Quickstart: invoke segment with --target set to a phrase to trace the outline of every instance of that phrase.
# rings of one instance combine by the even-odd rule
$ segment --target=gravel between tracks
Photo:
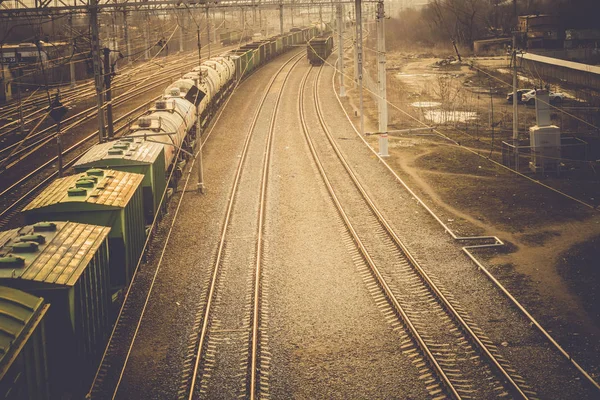
[[[188,353],[189,337],[194,324],[194,319],[213,264],[213,259],[238,158],[244,141],[245,129],[254,113],[256,104],[255,99],[261,95],[266,81],[289,56],[285,55],[258,70],[238,88],[215,130],[204,147],[204,176],[207,189],[205,195],[186,193],[151,298],[120,389],[118,398],[171,399],[177,398],[185,359]],[[150,263],[156,263],[160,254],[155,250],[163,247],[161,241],[168,230],[180,192],[171,201],[167,218],[161,222],[161,233],[154,242]],[[195,168],[192,172],[190,187],[195,189]]]
[[[537,392],[543,398],[594,398],[595,394],[582,385],[580,377],[558,353],[549,347],[541,337],[521,316],[460,250],[460,246],[447,235],[442,228],[393,177],[356,135],[345,116],[330,110],[328,123],[342,150],[361,181],[400,237],[426,270],[437,275],[436,281],[449,288],[458,302],[498,347],[501,353]],[[328,68],[321,81],[320,94],[325,104],[338,104],[331,83],[332,68]]]

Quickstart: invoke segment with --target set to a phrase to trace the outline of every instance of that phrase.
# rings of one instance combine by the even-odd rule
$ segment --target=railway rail
[[[16,177],[13,182],[7,181],[6,186],[0,193],[0,203],[4,206],[0,214],[0,228],[4,228],[13,220],[27,200],[31,198],[58,175],[58,171],[49,169],[58,161],[58,156],[52,156],[32,170]],[[127,92],[115,98],[115,105],[125,104],[130,100],[141,94],[160,87],[164,87],[165,82],[172,80],[172,74],[176,71],[186,70],[195,65],[197,60],[184,64],[180,64],[171,69],[165,70],[169,75],[137,88],[138,91]],[[93,133],[84,136],[61,152],[64,159],[64,170],[70,168],[85,152],[90,146],[96,143],[98,132],[96,129]],[[7,166],[13,167],[30,155],[35,154],[49,144],[56,136],[51,126],[39,132],[42,137],[24,147],[18,157]],[[137,106],[114,119],[114,124],[121,124],[115,128],[115,139],[127,129],[129,120],[143,114],[147,109],[159,97],[156,97]],[[66,125],[61,135],[78,126],[84,122],[95,117],[95,108],[93,107],[80,112],[69,118],[65,119],[64,123],[71,121],[71,125]],[[150,78],[145,76],[144,81]],[[1,151],[10,149],[6,148]]]
[[[326,125],[317,91],[321,68],[314,80],[313,98],[309,103],[314,105],[319,127],[322,134],[318,135],[307,120],[304,97],[304,93],[310,70],[304,78],[299,100],[299,109],[306,141],[332,199],[359,251],[364,264],[364,271],[368,271],[377,284],[378,289],[392,308],[423,358],[423,379],[433,397],[447,395],[453,398],[489,398],[503,395],[526,399],[535,399],[537,394],[497,351],[495,346],[468,316],[462,315],[460,305],[453,303],[451,294],[435,283],[406,248],[360,183],[339,149]],[[407,353],[411,354],[418,350],[405,343]],[[430,365],[436,379],[426,372],[425,365]],[[347,183],[344,187],[339,177],[343,174]],[[331,156],[330,148],[336,156]],[[329,172],[335,169],[337,174]]]
[[[232,247],[245,247],[238,238],[241,232],[245,232],[244,237],[254,236],[254,264],[250,311],[247,325],[241,328],[241,336],[247,337],[248,355],[248,362],[245,366],[243,381],[247,383],[244,394],[245,398],[254,399],[259,397],[260,386],[259,327],[261,281],[263,257],[263,235],[265,214],[267,185],[268,183],[275,123],[283,88],[294,68],[302,58],[303,54],[301,53],[290,58],[271,79],[262,97],[246,134],[246,138],[230,194],[227,210],[220,237],[217,254],[211,277],[206,304],[200,312],[202,324],[195,347],[197,351],[193,356],[194,361],[186,398],[191,400],[200,396],[201,390],[203,364],[207,364],[207,350],[212,332],[211,328],[216,325],[215,331],[221,331],[221,324],[213,324],[217,314],[214,303],[217,295],[220,272],[225,262],[225,249],[227,244],[230,254]],[[255,132],[257,123],[263,112],[268,95],[273,91],[272,87],[280,75],[284,75],[269,119],[269,126],[263,150],[259,154],[264,154],[260,184],[257,224],[256,228],[239,228],[235,237],[231,237],[234,209],[239,196],[241,175],[248,156],[248,151]],[[237,205],[241,212],[247,212],[247,208]],[[238,218],[237,226],[245,223]],[[228,303],[227,309],[235,309]],[[229,311],[221,311],[222,315]],[[245,250],[236,249],[241,253]],[[285,73],[281,72],[290,67]]]
[[[144,279],[137,279],[137,272],[133,279],[106,351],[87,398],[117,398],[126,373],[126,368],[134,347],[136,339],[140,334],[145,311],[151,297],[154,283],[157,275],[175,223],[183,195],[182,194],[155,270],[150,272],[153,276],[152,280]],[[206,345],[210,332],[211,313],[219,279],[219,273],[223,260],[227,235],[241,177],[251,140],[255,131],[254,127],[260,114],[261,109],[276,79],[289,64],[300,59],[303,53],[297,53],[288,59],[272,77],[264,93],[247,133],[228,203],[217,255],[210,276],[210,285],[205,298],[200,303],[195,331],[189,346],[190,351],[186,365],[194,365],[190,368],[184,369],[182,379],[182,388],[179,393],[179,398],[195,398],[199,393],[199,375],[205,356]],[[251,318],[254,322],[248,326],[248,365],[247,372],[248,392],[256,392],[259,344],[258,335],[258,308]],[[262,245],[262,222],[259,222],[259,228],[255,233],[257,237],[255,250],[257,254],[254,272],[255,279],[252,289],[255,307],[260,307],[260,273]],[[264,217],[264,201],[268,176],[270,146],[270,138],[265,145],[265,157],[261,181],[261,204],[258,220],[262,221]],[[182,191],[186,191],[191,173],[192,163]],[[213,123],[214,125],[227,105],[228,99]],[[211,135],[211,128],[202,142],[201,147]],[[273,137],[273,124],[267,137]],[[128,293],[136,293],[131,298]],[[248,398],[256,396],[248,394]]]

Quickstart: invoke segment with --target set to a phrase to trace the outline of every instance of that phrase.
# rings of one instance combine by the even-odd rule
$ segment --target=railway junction
[[[112,81],[88,80],[60,92],[60,101],[69,107],[67,117],[51,124],[50,111],[58,110],[58,94],[48,110],[49,90],[2,106],[1,150],[0,319],[3,356],[0,360],[0,389],[9,399],[289,399],[377,399],[596,399],[599,394],[597,343],[570,341],[563,331],[553,332],[530,306],[528,297],[499,277],[489,261],[507,252],[513,244],[500,235],[451,223],[465,214],[448,214],[444,201],[402,164],[402,147],[428,140],[436,147],[461,145],[432,126],[414,128],[416,136],[388,138],[385,78],[363,91],[362,60],[362,39],[356,47],[352,37],[379,38],[381,18],[361,28],[343,21],[342,7],[331,7],[331,23],[301,23],[283,15],[287,2],[258,6],[277,29],[276,34],[259,36],[229,28],[218,44],[190,29],[188,41],[199,46],[163,54],[176,30],[148,58],[123,65]],[[580,218],[599,223],[597,214],[572,197],[567,207],[580,208]],[[201,12],[189,14],[188,24],[211,15],[209,7],[189,3]],[[372,15],[383,16],[383,3],[364,4]],[[167,1],[151,5],[158,16],[173,5]],[[385,76],[385,54],[379,51],[376,62]],[[309,6],[314,18],[322,18],[324,7]],[[115,5],[96,3],[98,10],[109,13]],[[352,66],[355,47],[360,55]],[[21,9],[9,15],[35,11]]]

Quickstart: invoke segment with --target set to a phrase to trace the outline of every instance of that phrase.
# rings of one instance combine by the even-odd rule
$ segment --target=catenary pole
[[[359,91],[360,123],[360,134],[364,136],[364,119],[363,96],[363,65],[362,34],[362,5],[361,0],[355,0],[356,28],[356,33],[357,41],[356,39],[357,62],[357,72],[358,79]]]
[[[382,0],[377,3],[377,17],[376,21],[377,27],[377,54],[378,76],[378,89],[379,93],[378,100],[379,122],[379,132],[386,133],[388,126],[388,112],[386,82],[386,60],[385,37],[385,13],[383,0]]]
[[[91,47],[93,63],[93,68],[94,72],[97,103],[98,134],[100,143],[105,142],[105,129],[103,103],[103,80],[101,70],[101,66],[99,42],[98,15],[98,0],[91,0],[90,13],[91,37]]]
[[[343,4],[341,3],[337,5],[338,45],[338,54],[339,52],[338,61],[339,76],[340,92],[340,97],[345,97],[346,93],[344,83],[344,51],[343,47],[344,39],[343,33],[344,29],[343,18]]]

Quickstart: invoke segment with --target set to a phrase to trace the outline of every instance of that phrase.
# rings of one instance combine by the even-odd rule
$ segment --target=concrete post
[[[343,47],[344,41],[343,30],[344,32],[343,15],[343,4],[340,2],[337,6],[337,14],[338,36],[338,67],[339,71],[340,97],[345,97],[346,93],[344,83],[344,51]]]
[[[363,56],[362,43],[363,39],[362,34],[362,7],[361,0],[355,0],[356,28],[356,32],[357,40],[356,44],[357,54],[357,72],[359,89],[359,93],[360,121],[360,134],[364,136],[364,117],[363,94]]]
[[[98,0],[92,0],[91,4],[90,13],[91,37],[91,46],[94,72],[97,103],[97,114],[99,141],[100,143],[104,142],[105,138],[104,110],[103,109],[103,79],[101,71],[101,64],[99,44],[98,13]]]
[[[377,25],[377,46],[378,84],[378,106],[379,128],[379,132],[386,133],[388,128],[388,108],[387,101],[386,78],[386,71],[385,26],[385,21],[384,2],[382,0],[377,3],[377,17],[376,21]]]

